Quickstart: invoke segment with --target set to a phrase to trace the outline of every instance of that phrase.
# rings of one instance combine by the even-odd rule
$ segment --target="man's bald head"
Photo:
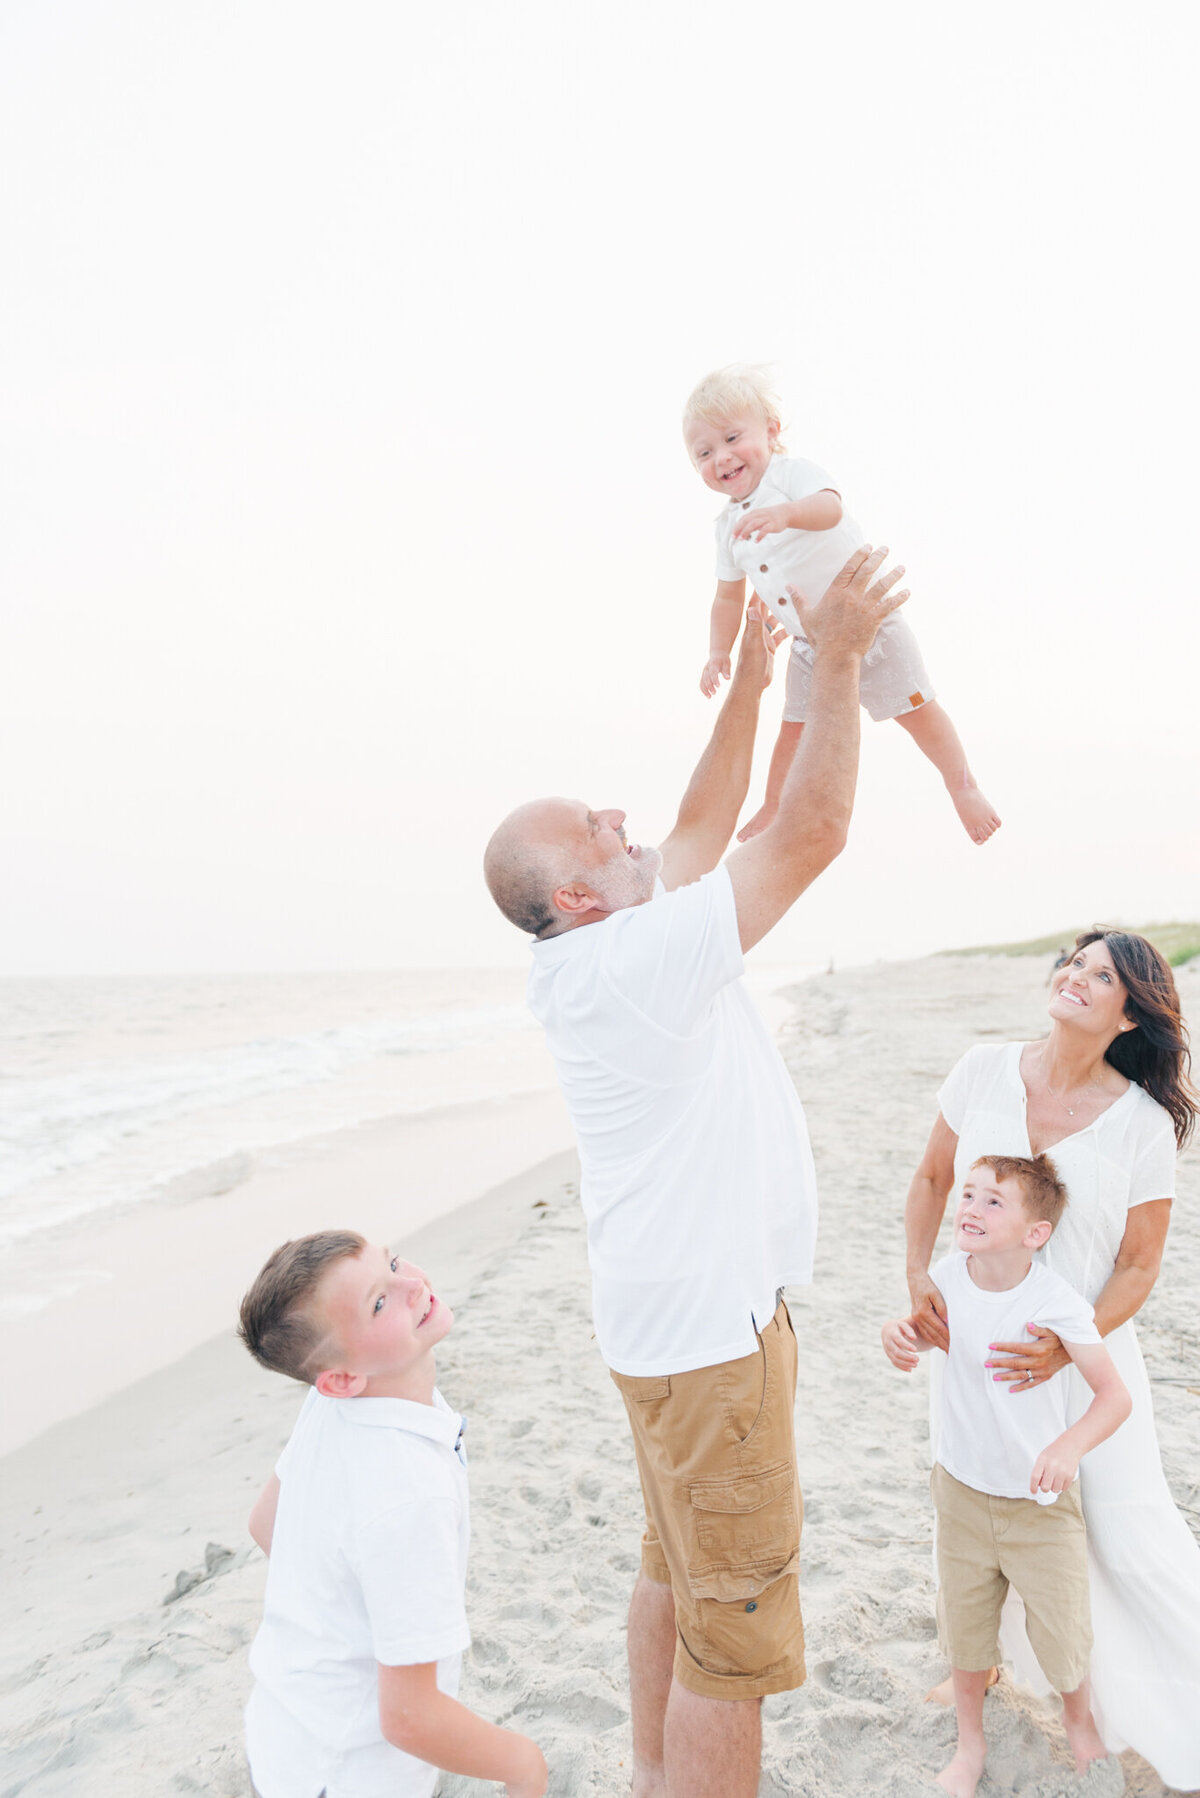
[[[532,935],[544,937],[601,920],[616,911],[643,903],[651,897],[662,860],[659,850],[628,845],[624,830],[624,812],[618,809],[590,810],[583,802],[551,797],[526,804],[509,815],[495,832],[485,852],[484,871],[491,895],[510,922]]]
[[[489,890],[502,914],[519,929],[536,936],[547,932],[562,919],[552,897],[556,890],[583,875],[581,852],[589,837],[586,806],[560,798],[549,798],[523,804],[507,816],[493,834],[485,850],[484,871]]]

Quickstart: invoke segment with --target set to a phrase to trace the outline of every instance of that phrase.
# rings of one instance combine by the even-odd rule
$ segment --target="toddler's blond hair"
[[[770,385],[768,368],[756,365],[734,364],[714,371],[705,376],[688,397],[683,414],[684,429],[694,418],[715,425],[740,414],[751,413],[769,424],[782,425],[780,403]],[[784,446],[777,435],[772,447],[774,453],[784,453]]]

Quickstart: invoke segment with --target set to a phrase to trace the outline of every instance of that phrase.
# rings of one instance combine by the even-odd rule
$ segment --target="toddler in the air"
[[[717,520],[717,588],[711,614],[709,656],[701,675],[701,691],[711,697],[731,671],[730,655],[746,608],[747,581],[792,637],[783,720],[771,762],[764,805],[738,834],[743,842],[770,824],[810,708],[814,654],[789,595],[794,587],[810,603],[818,600],[864,538],[824,471],[812,463],[783,455],[779,406],[761,374],[754,368],[732,367],[711,373],[694,390],[686,404],[682,428],[689,456],[705,484],[727,501]],[[1001,821],[974,781],[952,720],[935,698],[914,635],[902,616],[888,617],[862,664],[860,699],[875,721],[895,718],[939,771],[966,831],[977,844],[987,841]]]

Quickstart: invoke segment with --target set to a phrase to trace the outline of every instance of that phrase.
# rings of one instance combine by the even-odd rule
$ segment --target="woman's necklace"
[[[1068,1089],[1064,1089],[1062,1094],[1057,1093],[1051,1088],[1047,1078],[1045,1088],[1047,1095],[1054,1099],[1066,1109],[1068,1116],[1073,1118],[1075,1114],[1075,1109],[1066,1104],[1065,1094]],[[1090,1078],[1087,1083],[1079,1089],[1075,1096],[1079,1099],[1091,1089],[1100,1090],[1097,1082]]]

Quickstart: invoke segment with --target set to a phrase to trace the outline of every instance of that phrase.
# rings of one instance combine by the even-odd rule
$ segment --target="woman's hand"
[[[913,1309],[911,1320],[923,1343],[948,1351],[950,1343],[945,1300],[940,1290],[927,1273],[915,1273],[909,1275],[908,1282]]]
[[[1031,1343],[997,1343],[990,1345],[992,1356],[984,1365],[994,1370],[994,1380],[1009,1382],[1012,1394],[1028,1391],[1044,1383],[1069,1363],[1070,1358],[1056,1332],[1034,1325],[1026,1325],[1027,1329],[1036,1340]]]

